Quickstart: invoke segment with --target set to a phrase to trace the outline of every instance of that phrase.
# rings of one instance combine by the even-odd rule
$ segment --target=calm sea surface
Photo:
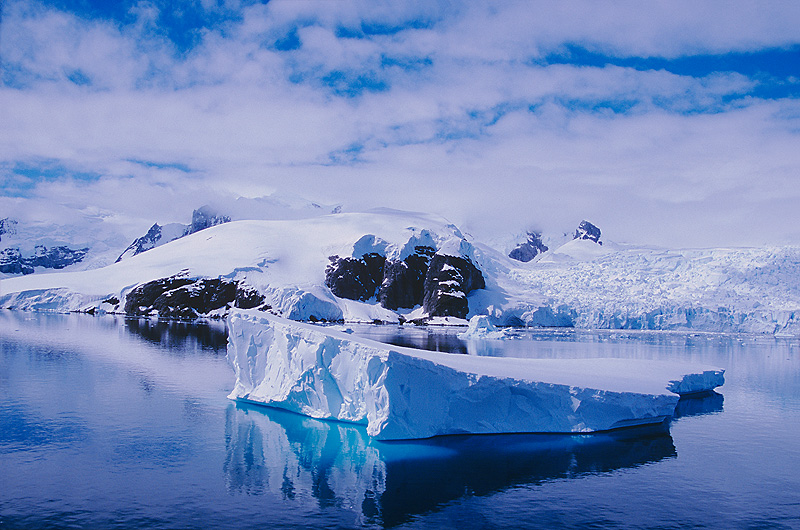
[[[386,342],[473,354],[536,357],[610,357],[687,360],[724,367],[727,382],[718,395],[683,402],[668,432],[634,431],[588,436],[521,435],[449,437],[418,442],[386,443],[370,441],[363,429],[340,423],[323,422],[261,407],[238,405],[226,399],[234,379],[225,359],[225,330],[221,324],[194,325],[116,318],[0,311],[0,528],[302,528],[641,528],[800,529],[800,340],[697,334],[546,331],[518,332],[508,341],[459,341],[454,330],[353,325],[354,332]]]

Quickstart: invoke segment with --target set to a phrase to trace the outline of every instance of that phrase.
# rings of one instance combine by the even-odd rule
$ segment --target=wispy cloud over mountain
[[[800,197],[800,36],[800,6],[792,2],[711,2],[615,3],[613,7],[592,2],[406,3],[273,1],[265,4],[246,2],[39,2],[6,0],[0,21],[2,72],[0,138],[1,207],[12,208],[29,201],[96,206],[133,219],[175,221],[214,194],[255,195],[292,190],[315,200],[357,208],[382,205],[441,213],[477,232],[517,231],[533,224],[554,230],[570,228],[583,217],[591,217],[609,237],[624,241],[704,245],[800,242],[795,205]]]

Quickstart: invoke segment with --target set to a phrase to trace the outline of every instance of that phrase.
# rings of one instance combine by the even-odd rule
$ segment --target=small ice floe
[[[473,339],[501,339],[512,338],[512,334],[510,330],[506,329],[499,329],[491,323],[489,316],[485,315],[474,315],[469,321],[468,329],[464,332],[457,334],[459,338],[464,340]]]

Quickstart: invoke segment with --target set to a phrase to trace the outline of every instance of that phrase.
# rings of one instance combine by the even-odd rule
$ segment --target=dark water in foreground
[[[407,443],[372,442],[362,429],[340,423],[322,422],[278,411],[234,404],[225,398],[234,381],[224,358],[225,330],[219,326],[194,326],[85,316],[0,312],[0,528],[340,528],[361,527],[436,528],[800,528],[800,341],[737,336],[622,333],[527,332],[510,341],[458,341],[452,331],[355,326],[355,332],[384,340],[480,354],[553,357],[604,356],[687,360],[725,367],[727,382],[716,397],[680,403],[682,416],[673,422],[669,432],[631,431],[590,436],[525,435],[454,437]]]

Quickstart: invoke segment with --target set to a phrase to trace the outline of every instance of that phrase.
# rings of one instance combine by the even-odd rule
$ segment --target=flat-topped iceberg
[[[253,310],[235,310],[229,317],[228,358],[236,374],[236,385],[229,398],[272,406],[317,418],[366,424],[368,434],[382,440],[425,438],[460,433],[591,432],[662,421],[672,415],[681,395],[710,391],[724,383],[723,371],[712,367],[667,362],[621,359],[531,359],[484,357],[443,353],[391,346],[324,327],[296,322]]]

